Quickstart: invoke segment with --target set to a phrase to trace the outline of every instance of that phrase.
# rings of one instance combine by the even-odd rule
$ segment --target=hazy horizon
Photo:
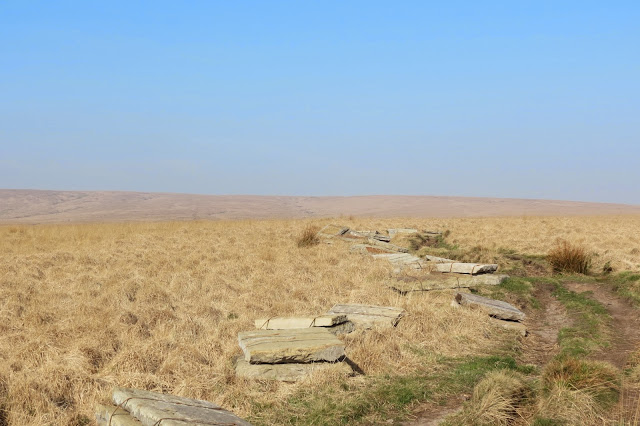
[[[509,200],[538,201],[607,204],[617,204],[633,206],[640,206],[640,203],[621,203],[601,201],[595,201],[572,199],[534,198],[512,197],[496,197],[452,195],[438,194],[382,194],[370,193],[338,195],[334,194],[318,195],[296,194],[262,194],[240,193],[213,193],[191,192],[151,191],[123,190],[99,189],[87,189],[83,190],[63,189],[21,188],[0,188],[0,191],[32,191],[55,192],[66,192],[73,193],[77,192],[96,193],[110,193],[155,194],[183,195],[223,197],[265,197],[300,198],[346,198],[369,197],[409,197],[422,198],[426,197],[443,198],[465,198]]]
[[[632,54],[640,43],[640,4],[636,2],[588,3],[575,1],[526,3],[461,1],[438,4],[413,1],[391,4],[375,1],[302,3],[278,1],[263,3],[190,2],[187,6],[165,1],[92,3],[7,1],[0,5],[0,188],[151,192],[193,194],[300,196],[418,195],[640,204],[640,143],[640,56]]]

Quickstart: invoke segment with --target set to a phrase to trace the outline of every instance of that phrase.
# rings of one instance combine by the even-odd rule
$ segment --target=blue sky
[[[640,2],[565,1],[443,2],[413,1],[384,2],[370,1],[204,1],[200,2],[134,1],[0,1],[0,188],[119,190],[226,194],[315,195],[414,194],[560,199],[640,204]]]

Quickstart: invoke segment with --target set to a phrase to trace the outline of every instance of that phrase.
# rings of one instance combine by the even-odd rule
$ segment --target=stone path
[[[337,361],[345,356],[344,343],[333,334],[326,330],[316,327],[299,329],[283,330],[257,330],[238,333],[238,340],[246,361],[252,364],[266,364],[300,363],[321,362],[333,362]]]
[[[411,292],[420,291],[441,290],[448,289],[469,288],[481,285],[498,285],[505,281],[510,276],[506,275],[500,275],[486,274],[474,276],[454,274],[429,274],[421,277],[416,277],[408,275],[402,276],[396,276],[385,281],[386,285],[399,293],[404,294]]]
[[[469,293],[456,293],[455,300],[459,305],[475,307],[485,310],[490,316],[503,320],[516,321],[521,321],[525,319],[526,315],[514,306],[508,303]]]
[[[227,425],[250,426],[250,423],[217,405],[210,402],[162,394],[154,392],[116,387],[113,392],[112,399],[114,406],[98,406],[96,410],[96,421],[99,426],[137,426],[141,425],[148,426],[162,424],[163,426],[208,425],[222,424]]]
[[[330,314],[345,314],[349,320],[359,327],[367,328],[371,328],[376,326],[381,327],[395,327],[399,321],[405,314],[404,309],[393,307],[384,307],[371,305],[355,304],[336,304],[327,312]]]

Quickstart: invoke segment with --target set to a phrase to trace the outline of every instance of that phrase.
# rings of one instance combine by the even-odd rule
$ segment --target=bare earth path
[[[632,306],[627,302],[621,299],[607,288],[605,286],[593,283],[582,283],[573,282],[565,284],[566,288],[577,293],[582,293],[589,292],[592,297],[603,305],[611,316],[611,328],[612,332],[609,338],[611,345],[604,349],[593,355],[593,359],[606,361],[621,369],[625,367],[629,359],[630,354],[635,351],[640,347],[640,310]]]
[[[571,320],[563,306],[552,296],[553,286],[549,284],[537,284],[534,295],[543,307],[542,309],[528,309],[525,323],[529,334],[523,341],[522,353],[517,362],[524,364],[532,364],[543,367],[559,350],[557,342],[559,329],[571,325]],[[450,415],[461,409],[464,402],[471,395],[460,395],[452,398],[443,406],[430,403],[423,404],[414,414],[415,418],[405,426],[433,426],[437,425]]]
[[[567,288],[577,293],[589,292],[591,296],[605,307],[611,316],[611,333],[609,337],[610,345],[592,356],[593,359],[608,362],[621,369],[627,367],[630,360],[630,355],[640,349],[640,310],[620,298],[604,286],[593,283],[565,283]],[[637,424],[640,414],[638,410],[640,406],[640,388],[627,386],[624,380],[618,409],[621,419],[626,424]]]
[[[640,348],[640,311],[616,295],[602,284],[569,282],[564,284],[567,289],[577,293],[586,293],[603,305],[611,317],[611,333],[609,337],[610,346],[592,355],[593,359],[609,362],[621,370],[626,367],[631,354]],[[536,284],[534,294],[544,309],[529,309],[525,322],[529,335],[523,340],[522,353],[518,360],[519,363],[536,365],[542,367],[552,359],[559,351],[557,340],[560,329],[571,326],[572,321],[563,305],[552,295],[553,288],[552,284]],[[416,411],[414,419],[405,426],[434,426],[440,423],[449,415],[454,413],[460,409],[468,395],[460,395],[450,400],[444,407],[433,404],[424,404]],[[640,389],[623,387],[619,411],[624,416],[631,417],[637,408],[640,397]]]

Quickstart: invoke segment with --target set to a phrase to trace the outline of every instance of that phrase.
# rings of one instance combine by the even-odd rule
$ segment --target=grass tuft
[[[521,417],[520,409],[528,404],[533,395],[533,390],[523,374],[510,370],[499,370],[488,373],[474,388],[472,399],[462,412],[448,419],[448,423],[483,425],[505,425],[512,424]]]
[[[550,250],[547,256],[547,259],[555,272],[562,273],[571,273],[588,274],[591,266],[591,256],[583,246],[572,244],[565,240],[559,240],[557,244]]]
[[[544,394],[539,403],[539,413],[544,417],[574,424],[593,424],[600,423],[606,413],[618,400],[620,392],[620,382],[617,369],[609,364],[601,362],[568,357],[554,360],[545,367],[542,377],[542,385]]]
[[[313,246],[319,244],[320,241],[317,235],[319,228],[313,225],[309,225],[303,229],[302,233],[298,236],[297,241],[297,247],[308,247]]]

